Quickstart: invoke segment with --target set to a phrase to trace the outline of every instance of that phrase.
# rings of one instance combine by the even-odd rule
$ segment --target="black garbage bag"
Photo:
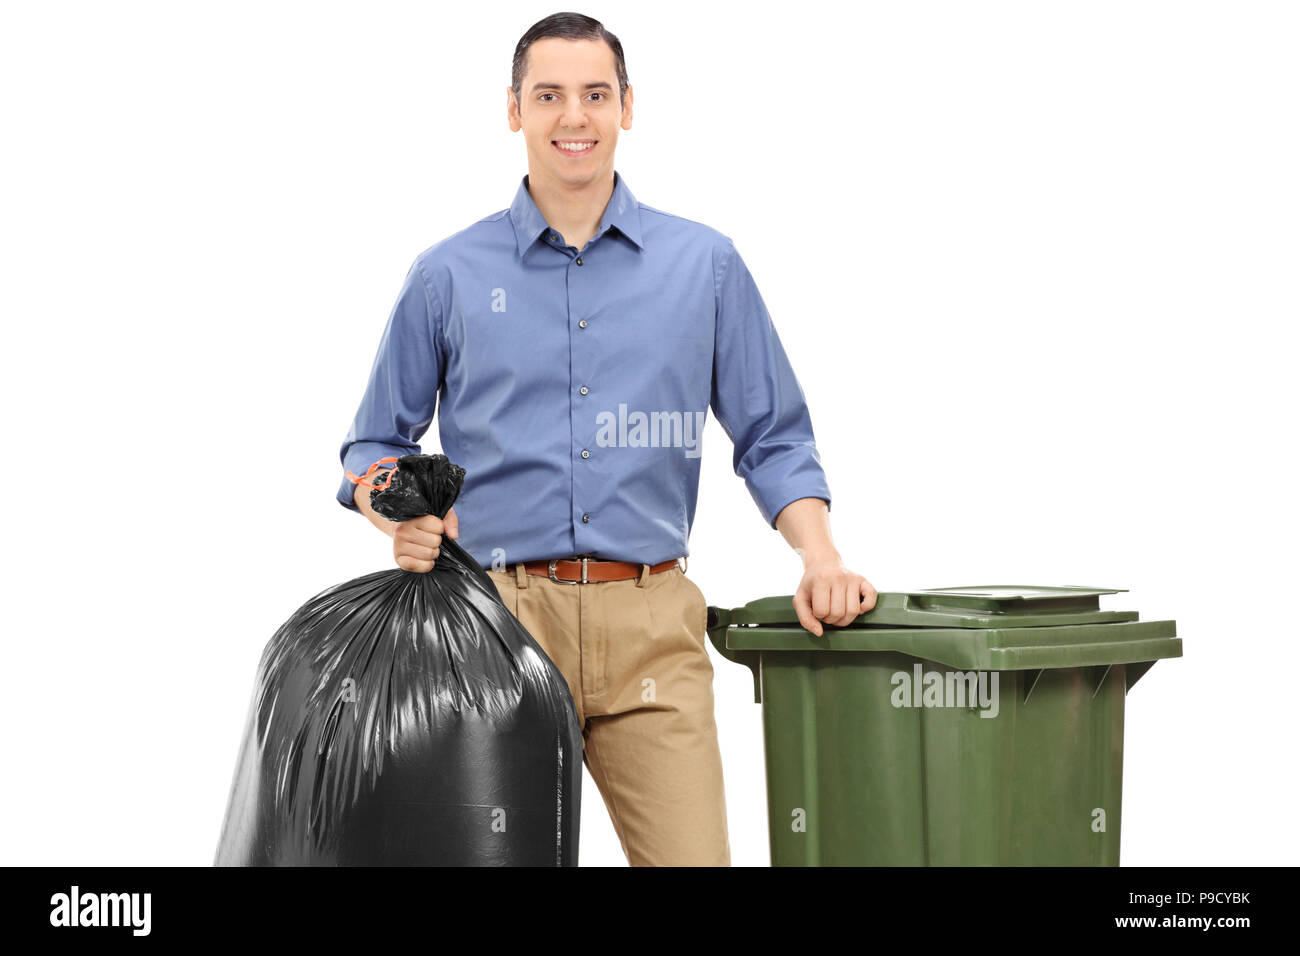
[[[559,670],[501,600],[488,574],[451,538],[444,536],[434,569],[425,574],[394,568],[358,578],[315,595],[273,635],[263,653],[214,864],[218,865],[577,865],[583,742],[571,693]],[[395,521],[432,513],[444,518],[460,491],[465,471],[440,454],[399,457],[386,486],[372,485],[371,501],[376,511]]]

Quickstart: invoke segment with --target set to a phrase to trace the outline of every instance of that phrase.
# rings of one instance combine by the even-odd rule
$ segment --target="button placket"
[[[577,399],[571,399],[571,414],[575,435],[585,436],[586,423]],[[586,485],[583,474],[575,474],[574,484],[575,492],[575,510],[581,507],[582,499],[586,494]],[[584,371],[580,366],[584,363],[583,355],[574,355],[575,344],[571,341],[570,367],[580,382]],[[576,305],[584,300],[579,296],[575,296],[575,288],[571,279],[566,285],[568,293],[570,316]],[[583,263],[581,251],[574,249],[571,266],[581,267]],[[580,517],[581,523],[587,526],[591,521],[591,512],[582,511]],[[588,385],[580,385],[577,390],[580,396],[586,396],[589,392]],[[575,531],[575,539],[580,551],[587,545]],[[585,460],[591,457],[589,448],[581,448],[580,457]],[[577,321],[578,329],[586,329],[589,323],[585,318]],[[565,247],[567,251],[572,247]]]

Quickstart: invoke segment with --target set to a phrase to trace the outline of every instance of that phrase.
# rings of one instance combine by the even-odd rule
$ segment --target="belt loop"
[[[522,589],[528,587],[527,577],[528,577],[525,565],[522,561],[515,564],[516,579],[517,587]]]
[[[640,566],[640,573],[637,582],[637,587],[641,588],[645,586],[649,576],[650,570],[649,564],[643,563]]]

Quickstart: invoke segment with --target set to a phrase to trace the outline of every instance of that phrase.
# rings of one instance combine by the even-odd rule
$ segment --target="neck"
[[[547,223],[560,233],[567,243],[581,249],[595,233],[613,192],[614,184],[614,173],[612,169],[603,171],[591,180],[575,184],[561,181],[542,172],[536,172],[530,167],[528,178],[528,191]]]

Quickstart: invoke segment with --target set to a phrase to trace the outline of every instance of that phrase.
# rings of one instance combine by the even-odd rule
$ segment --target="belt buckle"
[[[581,581],[570,581],[566,579],[560,579],[556,577],[555,570],[558,559],[553,559],[548,562],[548,577],[553,581],[557,583],[575,585],[579,583],[588,583],[587,574],[587,566],[588,558],[584,556],[580,558],[582,574]]]

